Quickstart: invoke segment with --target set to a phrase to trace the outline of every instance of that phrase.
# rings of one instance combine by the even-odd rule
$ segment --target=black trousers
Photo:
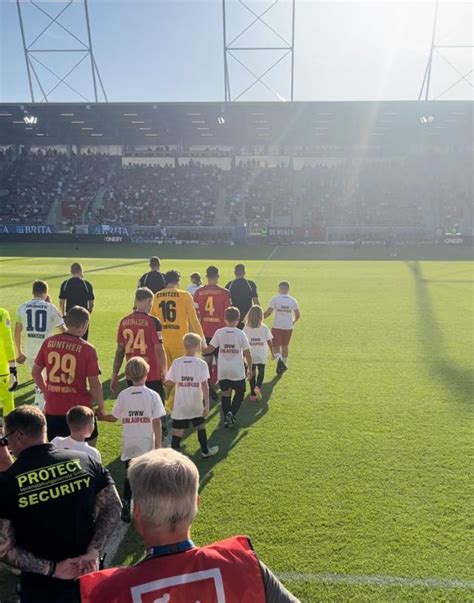
[[[79,582],[71,580],[62,580],[54,578],[46,578],[41,585],[37,584],[22,576],[20,583],[20,603],[80,603],[81,601]]]
[[[255,395],[255,386],[261,388],[264,380],[265,372],[265,364],[261,363],[256,364],[252,364],[252,378],[250,379],[250,383],[251,395]]]
[[[132,499],[132,493],[129,478],[128,480],[127,474],[128,468],[130,464],[130,460],[126,460],[128,461],[125,461],[125,469],[126,473],[124,481],[123,495],[124,501],[130,504]]]

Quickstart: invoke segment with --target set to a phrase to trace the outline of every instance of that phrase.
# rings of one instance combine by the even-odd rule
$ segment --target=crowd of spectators
[[[67,162],[67,156],[53,151],[43,153],[27,154],[16,160],[7,172],[1,187],[5,194],[1,197],[0,208],[0,223],[17,223],[40,224],[45,223],[51,205],[62,193],[67,172],[66,166]]]
[[[173,225],[209,226],[213,224],[222,176],[222,171],[213,166],[204,166],[192,162],[188,165],[175,167],[145,166],[130,166],[116,171],[110,181],[103,203],[93,217],[96,222],[104,224]]]
[[[70,157],[65,166],[65,170],[67,174],[61,202],[61,214],[63,218],[75,222],[81,222],[83,215],[94,200],[97,193],[105,184],[109,173],[113,165],[113,159],[104,155],[94,155],[89,154]]]
[[[233,226],[246,224],[250,232],[258,232],[272,225],[301,225],[311,229],[315,238],[324,238],[327,226],[394,227],[432,228],[438,225],[447,232],[460,228],[472,203],[472,185],[469,178],[469,153],[435,153],[386,158],[344,159],[324,162],[294,170],[288,166],[265,167],[257,160],[240,161],[230,171],[202,164],[197,160],[181,166],[120,166],[120,158],[103,155],[67,155],[52,151],[25,154],[9,165],[0,187],[0,223],[44,224],[53,202],[59,198],[62,218],[66,221],[78,224],[84,216],[86,222],[113,225],[153,226],[159,229],[168,226]],[[95,210],[92,203],[102,189],[102,204]],[[161,238],[159,231],[153,238]]]

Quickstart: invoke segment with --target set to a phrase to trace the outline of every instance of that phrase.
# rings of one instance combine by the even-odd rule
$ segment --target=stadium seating
[[[2,155],[1,162],[5,167],[0,189],[0,223],[45,223],[54,202],[60,202],[58,216],[64,222],[146,226],[191,226],[195,227],[247,225],[250,232],[258,233],[269,226],[304,225],[315,239],[324,239],[327,226],[394,227],[419,227],[433,231],[438,227],[447,232],[458,229],[472,204],[472,194],[467,153],[408,155],[404,157],[318,158],[303,164],[295,158],[295,169],[275,158],[274,167],[264,167],[255,159],[250,158],[230,169],[199,163],[199,156],[178,165],[133,165],[122,168],[119,158],[103,155],[66,155],[51,151],[26,154],[12,163],[11,156]]]

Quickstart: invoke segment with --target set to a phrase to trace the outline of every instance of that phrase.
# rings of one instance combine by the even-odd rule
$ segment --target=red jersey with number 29
[[[95,347],[81,338],[67,333],[50,336],[43,343],[35,360],[35,364],[46,370],[45,414],[65,416],[69,409],[77,405],[91,406],[91,395],[87,388],[87,378],[100,376],[100,371]]]
[[[211,338],[218,329],[226,326],[224,320],[225,309],[231,305],[231,301],[230,294],[228,290],[218,285],[205,285],[197,290],[194,295],[194,301],[199,310],[201,324],[206,338]]]
[[[136,356],[142,357],[150,366],[150,370],[146,381],[157,381],[161,380],[161,368],[155,352],[155,344],[162,343],[161,328],[161,324],[158,319],[143,312],[134,312],[122,319],[119,325],[117,336],[117,342],[124,347],[126,360]]]

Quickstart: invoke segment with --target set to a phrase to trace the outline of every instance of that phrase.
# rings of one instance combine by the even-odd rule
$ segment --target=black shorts
[[[160,397],[164,405],[165,399],[165,394],[162,381],[161,380],[157,380],[155,381],[146,381],[145,385],[151,390],[157,392]],[[130,388],[133,384],[132,381],[127,380],[127,384]]]
[[[219,349],[220,348],[216,348],[212,354],[203,354],[204,358],[209,358],[213,355],[216,359],[218,357]],[[205,337],[207,345],[210,345],[210,343],[212,339],[212,337]]]
[[[191,419],[172,419],[172,427],[176,429],[184,429],[188,428],[190,423],[191,423],[193,427],[197,427],[205,423],[205,417],[198,417]]]
[[[47,435],[49,442],[56,437],[66,437],[70,435],[70,430],[66,420],[66,416],[60,415],[50,415],[46,414],[47,431]],[[90,437],[85,440],[90,441],[96,439],[98,435],[97,419],[94,417],[94,429]]]
[[[226,379],[222,380],[219,380],[219,386],[222,393],[222,391],[233,390],[241,390],[243,389],[245,391],[246,384],[245,379],[235,381]]]

